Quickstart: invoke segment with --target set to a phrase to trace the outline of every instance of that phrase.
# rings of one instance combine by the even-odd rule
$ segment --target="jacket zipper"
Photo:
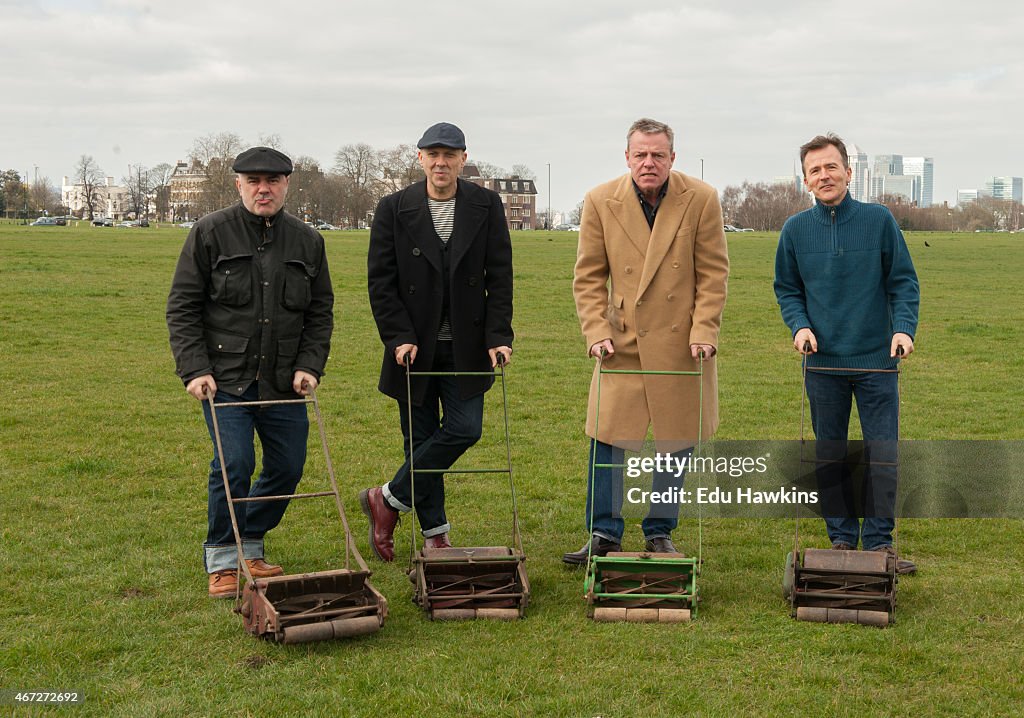
[[[836,228],[836,211],[834,207],[830,208],[831,224],[831,232],[832,252],[833,256],[839,256]]]

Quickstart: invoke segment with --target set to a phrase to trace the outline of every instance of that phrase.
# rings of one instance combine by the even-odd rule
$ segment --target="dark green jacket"
[[[295,370],[302,370],[320,378],[328,356],[333,323],[333,294],[322,236],[283,210],[269,220],[250,213],[240,204],[204,216],[192,227],[179,258],[168,299],[166,315],[177,374],[186,383],[199,376],[212,373],[219,389],[240,396],[257,377],[261,399],[296,398],[291,386]]]

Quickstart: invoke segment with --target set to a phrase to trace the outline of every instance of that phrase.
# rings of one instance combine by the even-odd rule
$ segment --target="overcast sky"
[[[382,148],[416,141],[426,126],[438,121],[456,122],[467,134],[469,156],[501,166],[528,165],[538,175],[539,207],[547,206],[549,163],[551,205],[570,210],[589,188],[624,172],[624,134],[631,121],[645,115],[667,122],[676,130],[676,169],[705,178],[718,188],[793,173],[799,144],[828,129],[870,154],[930,155],[935,161],[934,201],[954,200],[957,188],[975,188],[994,175],[1024,175],[1024,141],[1020,140],[1024,98],[1024,4],[1020,0],[841,2],[687,2],[633,3],[622,0],[477,2],[194,0],[0,0],[0,169],[12,168],[60,182],[82,154],[92,155],[106,173],[120,180],[130,163],[149,166],[186,158],[197,136],[230,130],[249,143],[276,132],[286,152],[313,156],[329,168],[339,146],[360,141]]]

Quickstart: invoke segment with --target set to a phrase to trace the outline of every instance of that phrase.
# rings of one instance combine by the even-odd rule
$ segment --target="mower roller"
[[[698,557],[688,557],[681,553],[610,552],[604,556],[589,555],[584,586],[584,593],[592,620],[603,622],[644,622],[673,623],[688,622],[697,614],[698,598],[697,580],[702,560],[702,522],[699,514],[698,521]],[[702,418],[704,354],[699,355],[698,371],[613,370],[604,368],[605,355],[603,349],[598,361],[597,404],[595,422],[595,435],[600,419],[601,376],[608,374],[687,376],[697,377],[700,387],[697,415]],[[596,468],[623,469],[625,465],[596,463],[596,452],[592,451],[590,476],[593,483]],[[695,452],[700,450],[702,419],[699,418]],[[588,527],[592,536],[593,522],[593,504],[592,500]]]
[[[521,538],[512,469],[506,382],[505,357],[499,354],[496,372],[412,372],[410,356],[405,357],[409,435],[408,439],[410,480],[412,489],[412,508],[415,516],[415,478],[417,473],[432,473],[507,474],[511,496],[512,522],[511,546],[487,546],[434,548],[425,546],[419,550],[415,521],[412,528],[412,546],[409,576],[414,586],[414,602],[422,608],[432,620],[460,620],[477,619],[510,620],[524,617],[529,598],[530,588],[524,565],[525,559]],[[412,376],[470,376],[474,375],[492,376],[501,383],[506,465],[500,468],[454,469],[416,469],[414,460],[415,448],[412,433]]]
[[[790,602],[792,618],[802,621],[824,623],[852,623],[885,628],[895,622],[897,562],[885,552],[829,549],[800,549],[800,518],[796,517],[793,550],[787,554],[782,587],[783,597]],[[803,354],[802,364],[801,425],[800,431],[801,457],[806,443],[804,413],[806,394],[807,355]],[[844,369],[830,371],[896,373],[898,394],[899,369]],[[902,346],[897,351],[902,356]],[[894,530],[894,543],[897,535]]]
[[[248,498],[232,497],[225,461],[220,462],[228,506],[236,542],[239,570],[246,580],[241,597],[236,597],[235,611],[243,617],[245,630],[253,635],[286,644],[312,642],[370,634],[380,630],[387,615],[387,601],[369,582],[371,573],[353,541],[340,496],[327,442],[324,424],[315,390],[308,397],[301,399],[216,403],[208,397],[218,457],[223,455],[217,412],[233,408],[288,404],[312,404],[330,481],[331,491]],[[345,543],[344,568],[317,572],[255,579],[244,557],[243,545],[235,513],[235,505],[260,501],[279,501],[333,496],[343,526]]]

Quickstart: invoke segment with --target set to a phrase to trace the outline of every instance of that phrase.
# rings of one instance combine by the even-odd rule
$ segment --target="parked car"
[[[318,222],[313,225],[313,228],[319,231],[332,230],[336,230],[340,228],[326,222]]]
[[[112,218],[102,217],[97,217],[92,219],[92,224],[95,226],[111,227],[115,225]]]
[[[729,224],[725,224],[724,227],[724,231],[727,232],[735,232],[740,231],[734,226]]]
[[[50,217],[40,217],[33,221],[30,226],[57,226],[58,224],[56,218]]]
[[[752,232],[755,231],[751,228],[737,228],[736,231],[741,232]]]
[[[187,221],[177,224],[178,227],[190,229],[194,225],[194,221]]]

